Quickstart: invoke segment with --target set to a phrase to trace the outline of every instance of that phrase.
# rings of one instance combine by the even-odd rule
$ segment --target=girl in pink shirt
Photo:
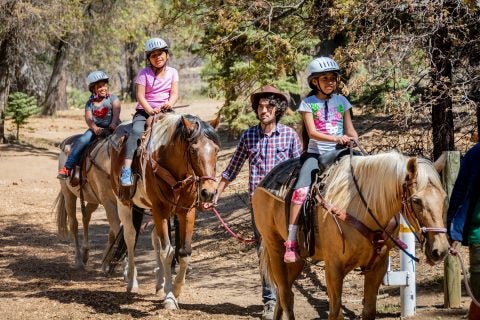
[[[148,117],[163,111],[169,111],[176,102],[178,98],[178,83],[179,79],[177,69],[167,66],[167,62],[169,58],[168,45],[162,38],[150,38],[145,44],[144,50],[147,58],[147,67],[141,70],[136,77],[136,96],[138,103],[136,107],[136,112],[133,117],[133,128],[126,143],[126,147],[125,158],[120,178],[120,182],[122,186],[129,186],[133,185],[133,181],[131,169],[132,160],[137,146],[138,140],[143,135],[144,131],[145,122]]]

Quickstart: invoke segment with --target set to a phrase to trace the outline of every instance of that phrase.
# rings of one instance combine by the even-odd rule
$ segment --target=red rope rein
[[[255,238],[245,239],[231,230],[222,218],[216,209],[217,208],[213,208],[212,207],[213,211],[218,218],[222,225],[228,233],[241,242],[248,244],[251,243],[255,243],[257,240]]]

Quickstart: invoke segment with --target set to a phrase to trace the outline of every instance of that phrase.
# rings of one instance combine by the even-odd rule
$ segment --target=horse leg
[[[362,318],[367,320],[371,319],[375,319],[376,313],[376,307],[378,290],[382,280],[384,276],[388,266],[386,257],[374,264],[373,268],[366,273],[364,279],[364,301],[362,314]]]
[[[173,292],[176,298],[178,298],[182,290],[185,283],[185,279],[187,270],[190,260],[192,249],[192,238],[194,226],[195,218],[195,208],[191,208],[186,215],[181,215],[177,216],[179,228],[178,229],[179,236],[175,239],[179,239],[179,243],[175,245],[179,247],[178,251],[179,259],[179,270],[175,278]]]
[[[155,275],[156,279],[156,293],[157,293],[164,290],[165,280],[164,274],[164,270],[160,255],[160,240],[157,234],[156,228],[153,228],[151,234],[151,239],[154,250],[156,263],[157,266],[154,270]]]
[[[342,304],[341,299],[342,294],[343,280],[345,275],[344,270],[341,266],[333,262],[326,262],[326,266],[325,271],[326,276],[327,292],[329,300],[329,313],[328,320],[343,320],[344,318],[341,309]]]
[[[68,224],[69,230],[73,238],[74,243],[75,247],[75,268],[78,270],[85,270],[85,264],[83,260],[78,237],[78,221],[76,215],[76,203],[77,197],[65,186],[64,188],[62,185],[62,191],[64,195],[65,207],[68,217]]]
[[[284,310],[289,320],[295,319],[293,310],[294,298],[289,279],[288,269],[290,269],[283,260],[284,250],[283,241],[281,240],[264,238],[261,245],[262,246],[261,250],[266,250],[261,254],[268,255],[269,272],[274,281],[276,289],[276,297],[277,299],[273,319],[278,320],[282,320]]]
[[[162,267],[163,273],[159,268],[159,270],[163,275],[163,279],[157,279],[157,284],[162,281],[164,293],[165,293],[165,299],[163,303],[165,309],[178,309],[178,304],[176,299],[172,291],[172,277],[171,270],[170,266],[174,255],[174,249],[170,242],[169,238],[168,227],[168,218],[163,218],[159,213],[154,210],[153,215],[155,222],[155,230],[156,230],[158,239],[160,243],[159,250],[160,259]]]
[[[103,260],[108,252],[109,248],[114,244],[116,236],[118,233],[120,229],[120,220],[117,212],[117,208],[116,201],[110,201],[110,200],[103,203],[106,213],[107,219],[109,223],[109,227],[108,242],[104,253],[102,259]]]
[[[93,212],[98,208],[98,204],[88,203],[85,207],[85,214],[82,214],[83,234],[83,242],[81,250],[82,250],[82,255],[83,263],[86,264],[88,260],[89,256],[90,245],[89,240],[89,225],[91,218]]]
[[[124,205],[121,201],[117,201],[117,206],[120,219],[123,226],[124,238],[127,248],[127,276],[127,292],[138,292],[137,271],[135,266],[134,255],[135,243],[136,235],[136,231],[133,224],[132,217],[132,210],[130,206]]]

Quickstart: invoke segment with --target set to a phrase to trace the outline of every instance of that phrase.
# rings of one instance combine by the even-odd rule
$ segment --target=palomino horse
[[[101,203],[104,207],[110,228],[109,232],[107,249],[111,246],[120,227],[120,221],[118,217],[116,198],[111,187],[110,176],[110,159],[108,149],[108,140],[104,139],[95,145],[93,149],[89,150],[85,160],[86,178],[82,187],[83,197],[86,204],[82,211],[83,233],[83,243],[80,247],[78,236],[78,222],[76,216],[76,201],[80,196],[80,186],[72,186],[69,180],[60,180],[61,189],[55,202],[56,206],[57,228],[60,236],[67,237],[69,228],[75,244],[75,266],[79,269],[84,269],[88,260],[89,246],[89,225],[92,214]],[[68,145],[61,150],[59,157],[59,167],[63,167],[68,154],[64,151],[70,149]]]
[[[119,151],[111,147],[112,159],[112,182],[118,201],[119,214],[123,227],[128,256],[127,279],[129,292],[138,290],[138,285],[134,257],[134,245],[136,233],[132,224],[131,204],[144,208],[151,208],[157,237],[152,239],[156,250],[158,267],[156,272],[157,280],[156,286],[157,292],[163,289],[165,295],[164,308],[178,308],[177,299],[185,282],[185,276],[192,249],[191,244],[195,218],[195,207],[202,202],[211,202],[216,190],[215,175],[217,155],[219,148],[219,139],[214,129],[218,124],[218,118],[209,124],[194,116],[170,114],[166,114],[159,121],[153,120],[150,137],[143,140],[137,152],[140,156],[138,162],[140,166],[138,180],[133,188],[135,194],[127,201],[122,194],[126,188],[119,186],[119,175],[123,158],[123,148]],[[171,214],[177,215],[179,226],[179,261],[180,266],[172,289],[171,262],[175,251],[169,240],[168,224]]]
[[[413,157],[409,158],[396,152],[389,152],[382,154],[360,157],[344,157],[335,165],[328,169],[323,200],[331,205],[335,213],[342,212],[354,217],[372,230],[385,230],[394,216],[404,208],[403,214],[416,232],[422,231],[421,238],[426,240],[426,251],[427,261],[432,264],[443,259],[447,252],[449,245],[444,230],[442,217],[446,196],[435,168],[428,160]],[[334,220],[332,212],[328,211],[318,204],[315,208],[315,252],[312,259],[325,261],[326,282],[329,305],[329,319],[344,319],[341,310],[341,300],[343,280],[347,273],[358,267],[365,269],[364,292],[363,319],[374,319],[376,314],[376,300],[377,292],[387,268],[388,252],[394,244],[388,238],[384,247],[376,251],[371,242],[349,223]],[[277,287],[277,302],[274,313],[274,319],[281,319],[283,312],[287,313],[288,319],[294,319],[292,284],[301,272],[305,261],[287,264],[283,262],[284,244],[288,234],[284,200],[274,196],[266,188],[258,187],[254,193],[252,201],[256,225],[261,235],[264,248],[261,258],[261,267]]]

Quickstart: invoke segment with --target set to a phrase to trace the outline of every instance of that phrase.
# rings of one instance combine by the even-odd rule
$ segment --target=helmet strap
[[[318,91],[324,95],[325,95],[327,99],[331,99],[330,98],[332,94],[328,94],[324,92],[318,82],[318,79],[316,83],[313,83],[317,90]]]

